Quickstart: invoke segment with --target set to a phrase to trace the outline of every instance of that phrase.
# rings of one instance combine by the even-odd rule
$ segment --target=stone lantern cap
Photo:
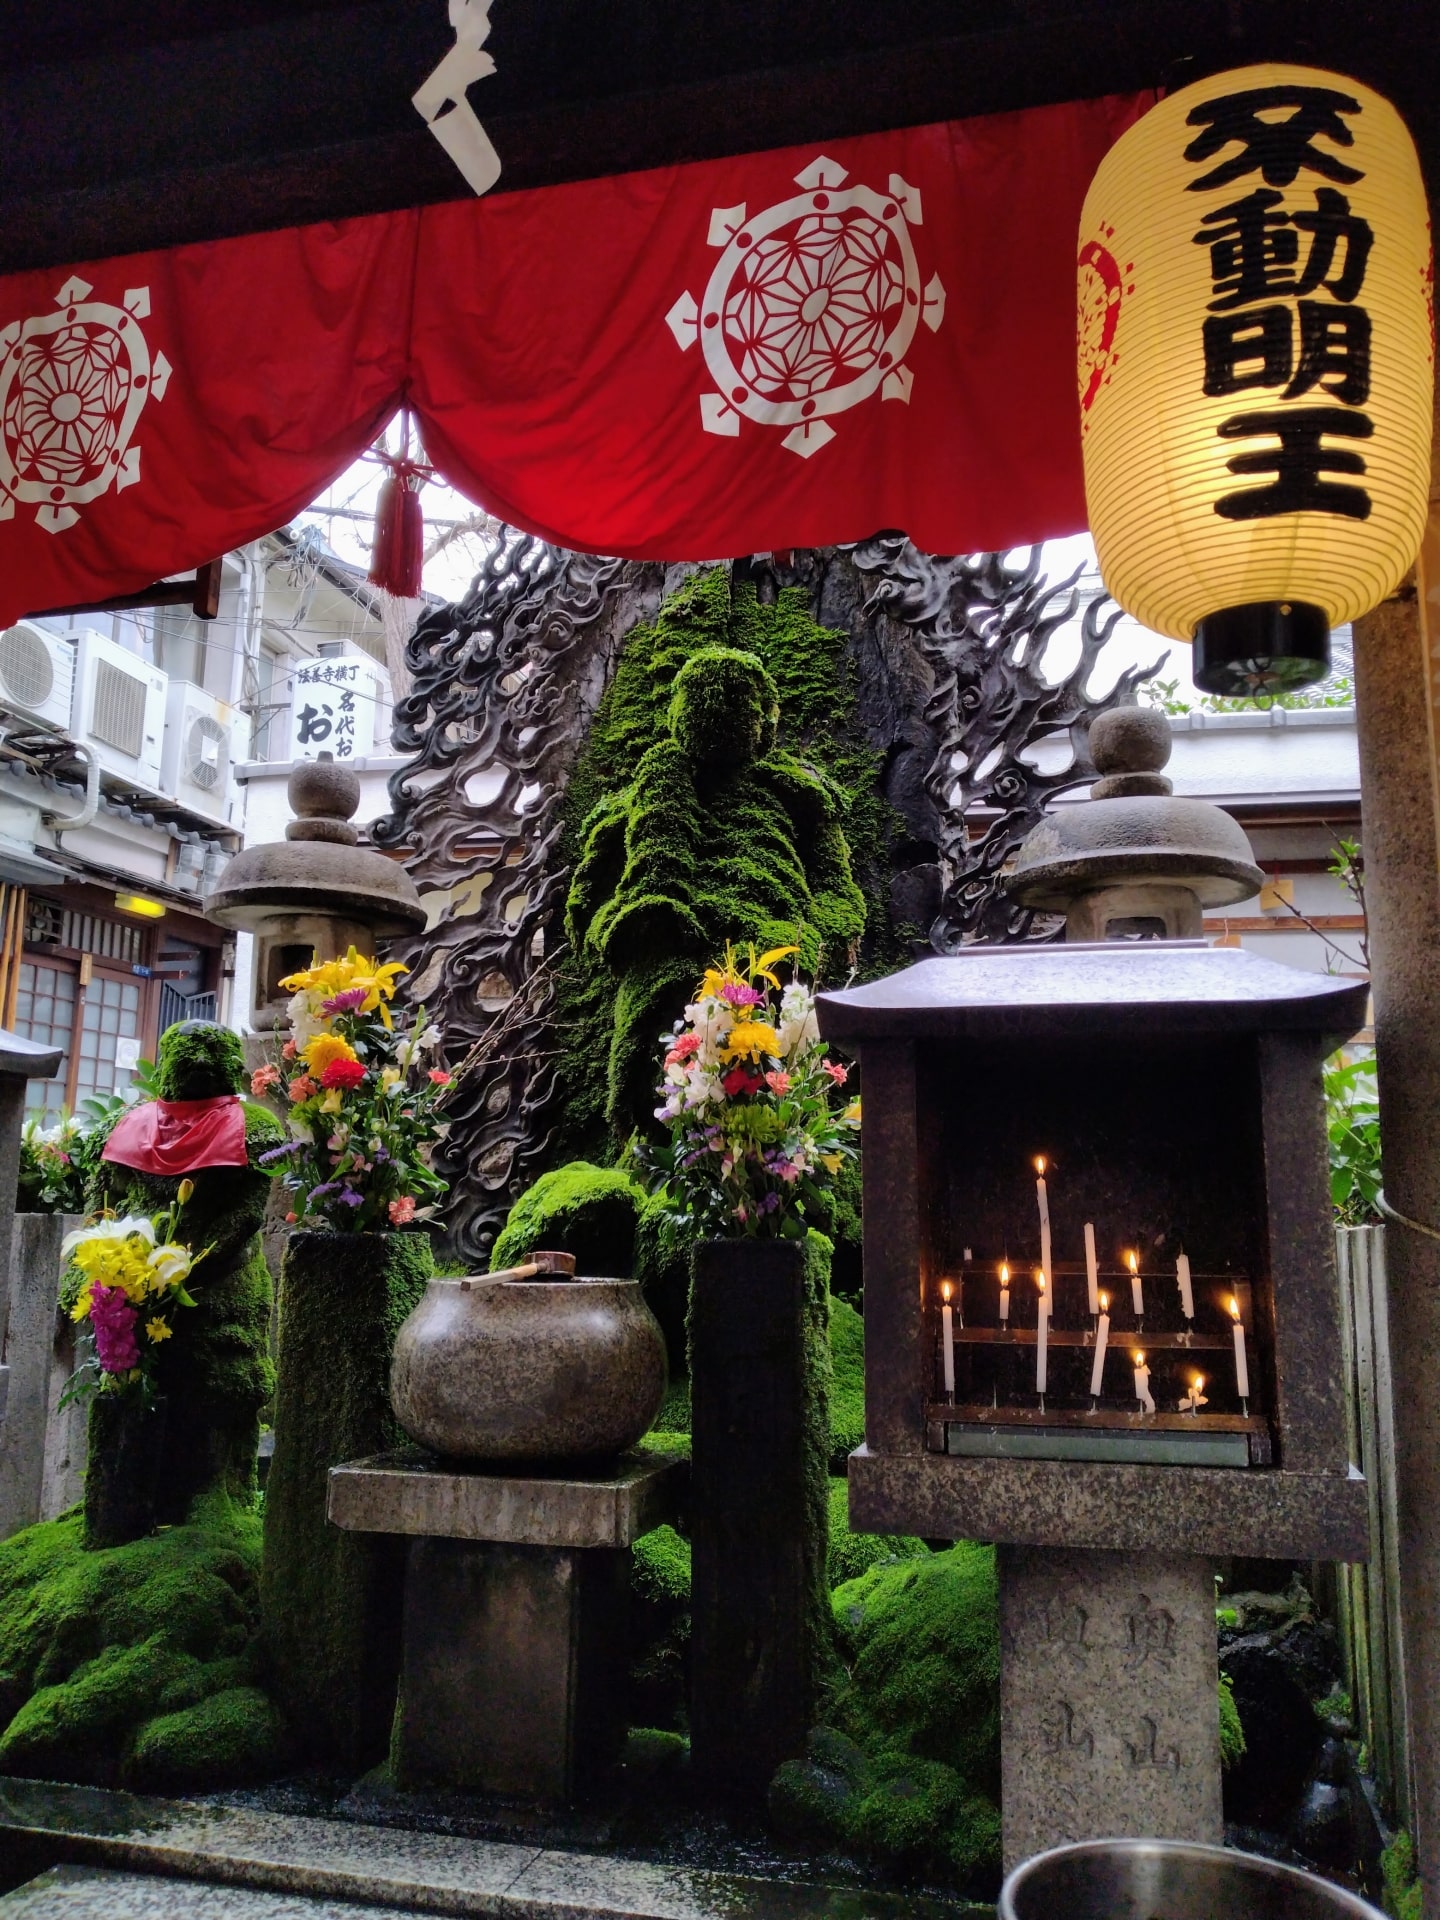
[[[288,779],[287,797],[295,818],[287,825],[285,841],[247,848],[228,862],[217,887],[203,902],[204,915],[218,925],[259,934],[274,923],[301,914],[329,917],[362,927],[379,939],[418,930],[427,918],[413,881],[400,864],[358,844],[358,831],[351,820],[361,797],[357,775],[323,753],[318,760],[295,766]]]
[[[955,955],[924,960],[884,979],[816,996],[819,1025],[826,1040],[1006,1039],[1121,1036],[1147,1032],[1166,1035],[1303,1031],[1323,1033],[1338,1046],[1365,1024],[1368,982],[1312,973],[1269,961],[1244,949],[1211,947],[1202,941],[1140,943],[975,945]]]
[[[1156,708],[1121,707],[1098,716],[1090,729],[1090,750],[1100,777],[1092,787],[1088,801],[1053,808],[1022,842],[1014,871],[1004,884],[1018,904],[1041,911],[1066,912],[1083,894],[1119,886],[1177,885],[1192,893],[1203,909],[1228,905],[1255,895],[1264,881],[1242,828],[1220,808],[1202,800],[1174,797],[1171,780],[1161,771],[1171,756],[1171,734],[1166,716]]]

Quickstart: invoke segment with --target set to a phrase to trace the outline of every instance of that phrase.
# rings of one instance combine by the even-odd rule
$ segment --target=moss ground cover
[[[283,1769],[290,1749],[282,1717],[264,1688],[257,1650],[261,1527],[258,1511],[215,1490],[197,1502],[188,1522],[118,1548],[86,1551],[79,1512],[25,1530],[0,1546],[0,1772],[167,1792],[218,1789],[272,1776]]]

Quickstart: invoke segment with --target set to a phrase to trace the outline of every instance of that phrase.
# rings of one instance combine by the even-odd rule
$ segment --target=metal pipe
[[[80,742],[74,748],[75,756],[83,758],[86,769],[85,798],[79,814],[69,815],[42,810],[41,819],[58,837],[63,833],[92,824],[98,812],[100,803],[100,767],[89,747]]]

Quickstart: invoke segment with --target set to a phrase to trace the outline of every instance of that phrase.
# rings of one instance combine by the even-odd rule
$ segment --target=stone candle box
[[[975,948],[818,1000],[824,1037],[860,1054],[864,1123],[866,1442],[850,1461],[851,1524],[869,1530],[1040,1546],[1354,1559],[1367,1554],[1365,1487],[1347,1459],[1340,1389],[1340,1319],[1328,1190],[1321,1061],[1364,1022],[1365,983],[1297,972],[1242,951],[1177,941]],[[1035,1160],[1043,1155],[1052,1250],[1043,1396],[1036,1391],[1040,1241]],[[1110,1321],[1099,1396],[1091,1394],[1098,1322],[1090,1310],[1084,1227],[1091,1222]],[[951,1286],[954,1392],[944,1392],[943,1284]],[[1137,1253],[1144,1313],[1137,1317],[1126,1253]],[[1001,1323],[998,1266],[1010,1267],[1009,1320]],[[1188,1258],[1192,1315],[1186,1316],[1177,1262]],[[1154,1413],[1134,1390],[1144,1366]]]

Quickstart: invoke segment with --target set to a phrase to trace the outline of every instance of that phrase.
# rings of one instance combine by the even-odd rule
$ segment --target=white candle
[[[1249,1394],[1248,1366],[1245,1344],[1245,1333],[1237,1297],[1232,1296],[1229,1303],[1229,1310],[1232,1316],[1236,1382],[1236,1392],[1243,1401],[1248,1400]]]
[[[999,1298],[999,1318],[1002,1325],[1008,1323],[1010,1302],[1009,1289],[1009,1271],[1008,1264],[1002,1263],[999,1270],[1000,1293]]]
[[[955,1388],[954,1351],[952,1309],[950,1302],[952,1290],[950,1282],[946,1281],[942,1285],[942,1320],[944,1389],[947,1397],[953,1400]]]
[[[1037,1172],[1037,1200],[1039,1215],[1041,1250],[1041,1267],[1048,1282],[1052,1273],[1051,1246],[1051,1229],[1046,1181],[1044,1175],[1047,1160],[1041,1155],[1034,1162]]]
[[[1143,1352],[1136,1352],[1133,1356],[1133,1376],[1135,1397],[1140,1401],[1143,1411],[1152,1414],[1156,1411],[1155,1404],[1150,1392],[1150,1372]]]
[[[1180,1294],[1183,1315],[1188,1320],[1194,1320],[1194,1306],[1189,1256],[1182,1251],[1177,1257],[1177,1278]]]
[[[1102,1293],[1098,1297],[1099,1313],[1095,1351],[1090,1384],[1090,1394],[1093,1399],[1101,1394],[1109,1327],[1108,1296]]]
[[[1202,1375],[1197,1374],[1192,1377],[1190,1392],[1179,1402],[1179,1411],[1197,1414],[1200,1407],[1209,1403],[1203,1392],[1206,1378]]]
[[[1137,1254],[1133,1250],[1126,1255],[1131,1277],[1132,1305],[1134,1314],[1137,1320],[1143,1318],[1144,1312],[1143,1283],[1139,1272]]]
[[[1048,1371],[1048,1334],[1049,1302],[1044,1271],[1036,1269],[1035,1278],[1038,1291],[1036,1369],[1036,1392],[1043,1395],[1046,1390]]]
[[[1098,1313],[1098,1262],[1094,1228],[1093,1223],[1087,1222],[1083,1225],[1088,1293],[1088,1309],[1092,1317]]]

